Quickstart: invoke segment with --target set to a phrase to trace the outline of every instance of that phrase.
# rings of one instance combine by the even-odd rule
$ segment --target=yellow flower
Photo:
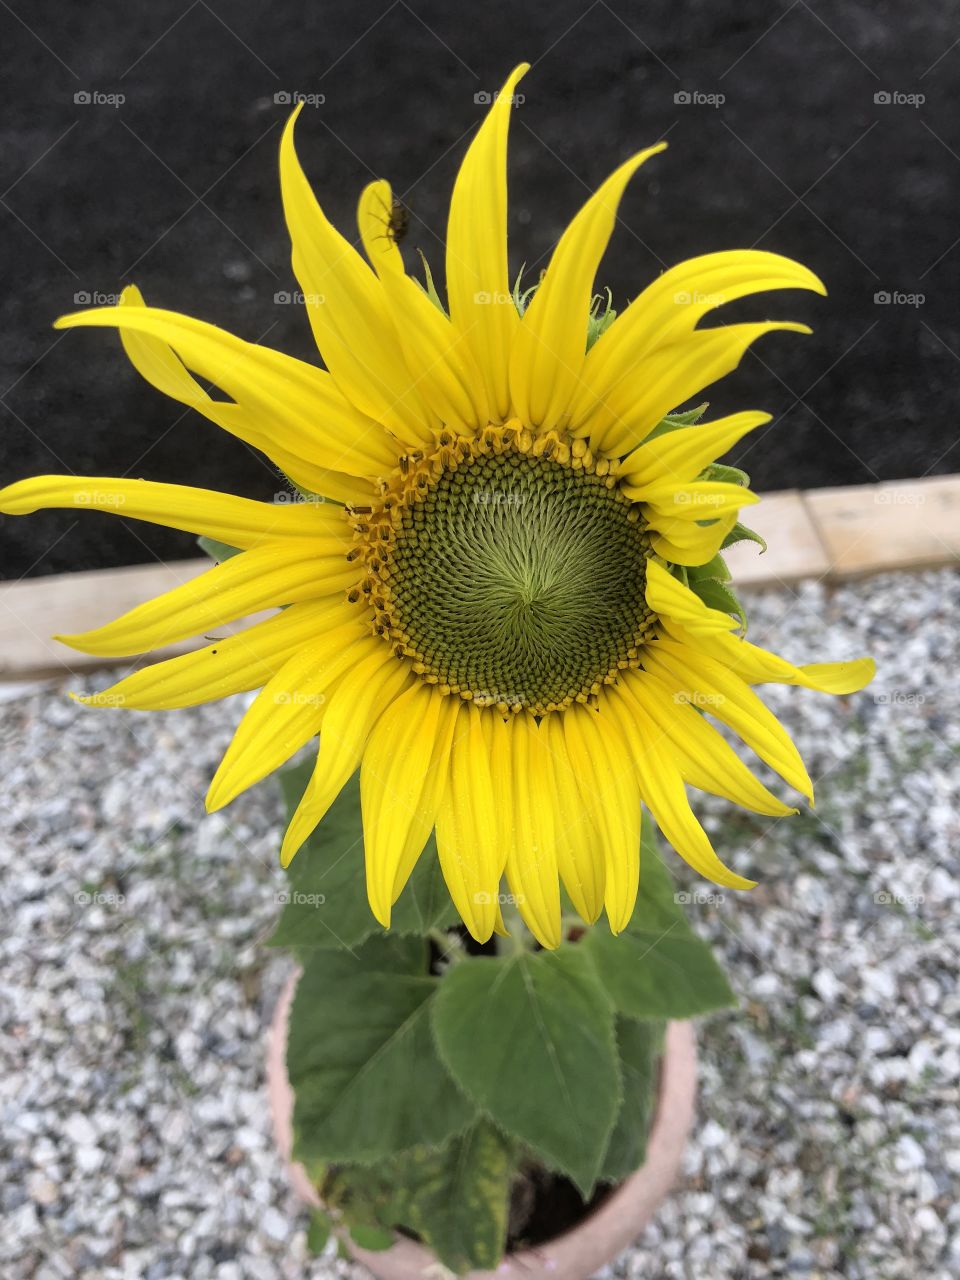
[[[296,157],[292,118],[280,145],[281,184],[295,271],[326,371],[196,321],[146,304],[131,286],[118,306],[64,317],[57,326],[117,327],[130,360],[150,383],[264,453],[308,496],[303,502],[268,504],[193,488],[135,480],[46,476],[25,480],[0,492],[0,511],[18,515],[44,507],[92,507],[205,535],[241,550],[199,577],[91,632],[60,638],[80,651],[115,658],[157,648],[278,605],[285,609],[229,638],[138,671],[86,703],[144,709],[184,707],[259,687],[211,784],[207,807],[218,810],[320,734],[315,771],[283,841],[282,860],[289,862],[359,766],[369,904],[383,926],[434,828],[444,877],[467,928],[482,941],[501,925],[497,904],[503,875],[536,939],[552,948],[561,938],[560,883],[585,921],[605,911],[614,932],[626,926],[636,900],[641,802],[679,853],[704,876],[733,888],[753,884],[723,866],[689,806],[687,784],[766,815],[794,813],[754,777],[703,712],[727,725],[792,787],[812,799],[811,782],[793,743],[750,686],[775,680],[840,694],[860,689],[874,673],[871,660],[797,667],[741,639],[732,616],[707,606],[686,583],[686,570],[713,560],[752,494],[740,484],[710,478],[709,464],[769,416],[755,411],[655,432],[669,411],[736,367],[751,342],[774,329],[810,332],[804,325],[773,322],[696,327],[719,304],[777,287],[825,292],[812,272],[783,257],[754,249],[705,255],[661,274],[586,350],[594,282],[626,183],[663,143],[623,163],[584,205],[561,238],[529,306],[511,292],[506,243],[506,144],[511,102],[523,65],[511,75],[467,152],[452,195],[446,250],[448,311],[405,272],[391,222],[392,190],[380,180],[363,191],[357,216],[368,263],[323,215]],[[213,399],[197,379],[210,380],[228,397]]]

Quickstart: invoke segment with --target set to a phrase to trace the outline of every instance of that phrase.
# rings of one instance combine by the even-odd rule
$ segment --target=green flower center
[[[594,471],[591,458],[573,460],[568,446],[559,451],[565,462],[512,445],[503,450],[503,436],[495,433],[498,449],[472,441],[444,451],[407,479],[401,500],[384,504],[391,532],[388,545],[381,531],[372,542],[378,552],[367,560],[374,578],[371,593],[382,631],[428,680],[483,705],[544,713],[592,696],[622,668],[637,665],[638,649],[651,630],[653,617],[645,601],[645,567],[651,548],[636,506],[619,491],[612,476]]]

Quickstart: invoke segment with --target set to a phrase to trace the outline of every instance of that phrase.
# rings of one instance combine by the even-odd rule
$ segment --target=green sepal
[[[523,272],[527,264],[523,263],[520,268],[512,292],[513,300],[519,315],[522,317],[527,307],[529,298],[535,293],[539,285],[539,282],[523,291],[521,285]]]
[[[729,585],[730,575],[722,556],[718,554],[708,564],[688,569],[687,584],[690,588],[708,607],[730,614],[738,619],[741,631],[745,634],[747,627],[747,616],[742,604],[736,594]]]
[[[564,945],[559,950],[467,959],[445,974],[433,1010],[433,1024],[440,1055],[459,1086],[500,1129],[529,1146],[548,1166],[569,1175],[586,1199],[596,1183],[621,1099],[621,1090],[612,1005],[582,945]]]
[[[240,553],[241,549],[208,537],[204,535],[199,535],[196,540],[199,547],[206,555],[216,562],[220,563]]]
[[[619,1012],[630,1017],[663,1020],[688,1018],[738,1003],[709,946],[690,927],[679,903],[691,895],[678,892],[659,855],[652,821],[645,811],[641,844],[639,893],[635,910],[625,930],[616,938],[603,928],[594,928],[579,945],[593,959],[604,987]]]
[[[709,406],[709,402],[705,402],[695,408],[681,413],[667,414],[644,439],[643,443],[647,442],[672,431],[696,424],[706,411]]]
[[[690,566],[688,573],[688,577],[691,582],[706,579],[714,579],[721,582],[727,582],[731,580],[731,574],[721,554],[717,553],[711,560],[700,566]]]
[[[437,290],[435,284],[429,264],[423,251],[418,247],[417,251],[422,261],[425,279],[425,284],[414,278],[415,282],[440,311],[443,315],[447,315],[446,310]]]
[[[477,1111],[458,1088],[437,1053],[431,1028],[431,1009],[441,982],[427,972],[429,949],[422,939],[390,937],[372,938],[354,951],[314,950],[307,956],[292,1004],[286,1058],[289,1079],[294,1095],[294,1158],[308,1164],[316,1161],[368,1163],[420,1145],[437,1146],[472,1124]]]
[[[721,545],[721,551],[742,541],[751,541],[759,545],[761,549],[761,554],[767,550],[767,542],[757,532],[738,522],[726,536]]]
[[[735,484],[741,487],[748,487],[750,482],[748,473],[739,468],[726,464],[715,462],[706,467],[698,478],[704,480],[714,482],[721,482]]]
[[[658,1066],[662,1050],[665,1026],[663,1022],[629,1018],[619,1014],[616,1023],[617,1045],[623,1089],[623,1100],[608,1144],[600,1174],[600,1181],[614,1183],[621,1181],[641,1166],[645,1159],[650,1125],[655,1105],[658,1082]]]
[[[601,314],[600,308],[603,304],[604,300],[602,295],[596,295],[592,301],[588,319],[586,349],[588,351],[616,319],[617,314],[612,305],[612,294],[608,287],[606,291],[606,306]]]
[[[370,909],[365,886],[363,836],[358,773],[346,784],[320,824],[288,866],[284,908],[268,945],[293,947],[299,954],[314,948],[355,947],[369,937],[384,933]],[[426,936],[432,929],[452,927],[459,920],[442,875],[432,835],[392,913],[390,934]],[[293,813],[307,785],[313,766],[308,762],[283,769],[279,776],[288,812]]]

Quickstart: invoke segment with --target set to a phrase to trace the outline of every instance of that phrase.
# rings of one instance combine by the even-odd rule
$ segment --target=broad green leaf
[[[370,910],[366,894],[358,775],[351,777],[319,826],[290,864],[284,908],[269,945],[294,947],[299,953],[312,948],[354,947],[368,937],[384,932]],[[390,933],[426,935],[431,929],[448,927],[459,921],[443,879],[432,836],[394,909]],[[313,764],[307,763],[283,770],[279,776],[288,811],[295,808],[307,784]]]
[[[767,543],[757,532],[738,522],[726,536],[721,545],[721,551],[742,541],[751,541],[759,545],[761,549],[761,554],[767,550]]]
[[[395,1241],[394,1233],[390,1229],[360,1225],[350,1228],[350,1235],[356,1245],[371,1252],[381,1252],[391,1248]]]
[[[317,949],[308,954],[292,1005],[286,1062],[294,1096],[294,1155],[299,1161],[371,1161],[420,1145],[437,1145],[469,1126],[476,1112],[454,1083],[437,1054],[430,1026],[431,1006],[440,982],[424,972],[426,948],[421,940],[372,937],[355,952]]]
[[[494,1269],[501,1260],[505,1247],[510,1193],[514,1162],[510,1145],[490,1123],[480,1120],[461,1136],[455,1137],[438,1152],[419,1151],[397,1163],[399,1173],[404,1179],[406,1210],[404,1224],[414,1229],[445,1266],[455,1272]]]
[[[222,562],[240,553],[241,549],[208,537],[204,535],[199,535],[196,540],[198,545],[203,552],[213,560],[217,562]]]
[[[475,958],[459,963],[443,977],[434,1007],[433,1023],[441,1056],[461,1088],[502,1130],[532,1147],[548,1164],[568,1174],[586,1196],[595,1184],[621,1097],[611,1003],[596,976],[582,946],[568,946],[553,952]]]
[[[640,883],[636,907],[627,928],[616,938],[603,928],[592,929],[580,946],[593,958],[604,987],[620,1012],[629,1016],[652,1019],[685,1018],[735,1004],[736,999],[709,946],[690,928],[680,905],[684,895],[676,892],[673,881],[660,858],[649,817],[645,812],[640,867]]]
[[[662,1049],[664,1023],[628,1018],[620,1015],[616,1024],[618,1050],[623,1088],[623,1101],[605,1154],[600,1177],[602,1181],[620,1182],[644,1163],[647,1142],[656,1096],[659,1060]]]
[[[316,1256],[322,1253],[330,1237],[332,1229],[332,1223],[330,1217],[322,1210],[316,1209],[312,1211],[308,1228],[306,1242],[308,1251]]]

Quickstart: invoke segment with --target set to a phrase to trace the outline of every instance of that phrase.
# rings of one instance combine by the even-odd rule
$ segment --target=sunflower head
[[[424,287],[405,271],[396,202],[386,181],[372,182],[359,197],[358,226],[365,259],[324,215],[296,157],[293,116],[280,144],[281,185],[296,274],[323,364],[302,362],[176,313],[150,308],[132,287],[116,308],[90,310],[57,323],[118,328],[128,357],[151,384],[265,455],[310,501],[270,505],[187,487],[121,479],[37,476],[0,492],[0,510],[17,515],[46,506],[90,506],[183,529],[226,543],[238,552],[197,579],[67,643],[109,658],[152,650],[268,609],[283,609],[229,638],[136,672],[87,702],[139,708],[175,707],[258,688],[210,787],[208,807],[219,808],[316,739],[316,767],[283,840],[288,862],[359,767],[367,886],[372,911],[384,926],[433,830],[442,872],[465,925],[481,942],[505,926],[497,906],[504,877],[526,925],[544,947],[561,941],[561,886],[586,922],[605,911],[614,932],[629,921],[638,889],[641,808],[646,806],[674,848],[705,876],[735,888],[753,884],[721,863],[690,806],[687,787],[702,788],[765,815],[792,812],[745,765],[713,722],[731,730],[793,789],[812,798],[811,783],[792,741],[752,688],[770,680],[847,694],[872,678],[871,661],[794,665],[746,641],[722,551],[747,533],[738,517],[755,500],[744,474],[716,460],[770,417],[753,410],[702,423],[700,413],[675,411],[736,366],[752,342],[777,329],[808,333],[807,325],[781,321],[702,326],[706,314],[751,293],[786,288],[825,292],[810,270],[768,251],[709,253],[665,271],[620,312],[596,300],[596,278],[627,182],[666,146],[661,142],[627,159],[586,201],[558,242],[535,290],[511,288],[506,235],[506,139],[521,66],[512,73],[468,149],[453,189],[446,242],[446,304],[428,274]]]

